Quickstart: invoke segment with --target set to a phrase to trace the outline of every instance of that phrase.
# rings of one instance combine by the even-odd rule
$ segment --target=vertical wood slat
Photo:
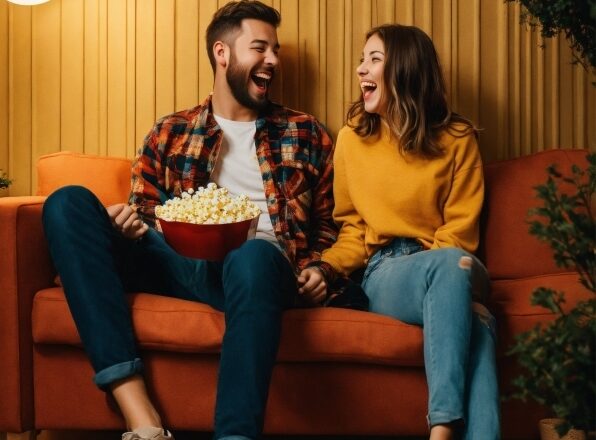
[[[8,2],[0,2],[0,60],[7,60],[4,62],[0,63],[0,145],[7,146],[4,148],[0,147],[0,174],[8,172],[9,158],[9,136],[8,132],[9,128],[9,69],[8,61],[9,33]],[[0,189],[0,196],[8,195],[8,189]]]
[[[175,0],[156,0],[155,21],[155,46],[155,112],[157,119],[173,112],[175,108],[176,74],[175,60],[177,55],[176,51],[175,38],[177,29],[176,22]]]
[[[205,49],[204,36],[199,33],[199,7],[203,8],[204,2],[200,2],[201,7],[195,0],[177,0],[175,6],[175,52],[175,111],[196,106],[199,100],[204,99],[199,96],[199,88],[207,90],[211,87],[210,80],[201,78],[199,85],[199,66],[201,58],[208,69],[208,73],[211,70]]]
[[[541,38],[536,31],[535,35],[537,39],[533,40],[535,57],[532,63],[535,67],[535,73],[533,76],[533,89],[532,101],[534,106],[532,110],[535,119],[532,125],[533,129],[532,144],[534,147],[534,151],[540,151],[544,150],[544,120],[545,116],[544,107],[545,82],[544,73],[544,49],[540,46],[544,46],[543,38]]]
[[[573,69],[572,60],[568,48],[566,40],[560,37],[559,42],[561,57],[559,65],[560,102],[559,124],[561,128],[560,133],[560,147],[569,148],[573,147],[573,99],[574,95],[573,90]]]
[[[77,0],[62,0],[61,22],[69,24],[61,26],[61,56],[60,71],[61,76],[60,83],[60,123],[61,127],[60,148],[66,150],[83,152],[84,143],[84,112],[80,110],[84,107],[84,41],[81,37],[84,32],[84,3]]]
[[[346,21],[337,19],[334,17],[345,17],[345,3],[341,0],[329,0],[327,3],[327,11],[333,11],[333,15],[328,13],[326,17],[327,47],[327,56],[326,61],[328,74],[325,79],[326,85],[327,116],[324,121],[329,129],[334,130],[338,130],[343,125],[345,113],[349,102],[346,98],[345,90],[346,50]]]
[[[352,66],[352,59],[353,43],[352,38],[353,34],[352,11],[352,1],[344,1],[343,14],[343,46],[340,48],[343,53],[343,76],[343,91],[342,102],[349,103],[353,101],[352,94],[352,77],[353,73]]]
[[[99,154],[99,127],[100,99],[99,94],[100,90],[99,67],[100,52],[99,51],[99,0],[85,0],[84,5],[84,32],[83,36],[84,46],[84,102],[83,106],[84,132],[84,146],[83,151],[88,154]]]
[[[352,29],[351,42],[350,65],[351,67],[349,79],[351,84],[350,91],[350,102],[357,100],[360,95],[360,86],[356,72],[356,68],[359,64],[364,44],[364,37],[366,33],[372,26],[372,6],[371,2],[365,2],[353,1],[352,6]]]
[[[414,24],[421,29],[426,33],[432,38],[433,36],[432,20],[433,18],[433,8],[431,0],[419,0],[415,3],[414,12]]]
[[[496,98],[497,108],[502,109],[507,109],[508,98],[509,78],[507,72],[509,68],[508,55],[508,42],[509,38],[508,31],[508,10],[507,5],[503,2],[498,2],[496,16],[497,24],[497,51],[496,49],[498,63],[495,67],[497,72],[496,79]],[[509,120],[505,111],[497,111],[495,116],[497,120],[496,127],[496,132],[493,141],[505,147],[508,143]],[[507,156],[503,148],[499,149],[489,149],[485,150],[485,155],[488,160],[493,159],[505,159]],[[485,103],[481,103],[481,108],[490,107]]]
[[[549,149],[559,145],[559,126],[558,122],[559,118],[559,73],[558,69],[559,63],[559,50],[558,37],[545,40],[545,86],[547,89],[545,96],[545,122],[544,145],[545,149]]]
[[[395,8],[396,22],[400,24],[407,25],[414,25],[415,17],[414,19],[415,13],[414,11],[415,7],[415,0],[395,0]]]
[[[301,108],[301,97],[300,88],[304,85],[300,83],[301,53],[299,27],[300,2],[297,0],[292,0],[281,3],[280,8],[284,32],[278,32],[278,37],[280,45],[280,67],[272,85],[272,99],[282,103],[290,108],[297,109]]]
[[[136,100],[137,104],[136,121],[136,144],[141,145],[142,141],[153,125],[156,117],[155,112],[156,93],[155,70],[156,57],[155,56],[156,39],[155,24],[155,0],[143,0],[143,7],[137,7],[136,42],[136,48],[137,58],[135,83],[136,87]]]
[[[586,99],[585,76],[580,65],[576,64],[573,68],[574,72],[573,79],[573,88],[574,94],[573,98],[574,102],[574,113],[573,118],[574,122],[573,129],[573,148],[584,148],[586,145]],[[596,121],[592,120],[592,125],[594,125]]]
[[[587,105],[586,120],[588,121],[587,128],[587,143],[586,148],[593,152],[596,152],[596,124],[592,121],[596,121],[596,74],[591,75],[587,75],[586,80],[588,92],[588,100]]]
[[[31,104],[32,94],[31,86],[32,74],[31,66],[32,46],[32,11],[28,8],[9,5],[9,34],[8,63],[10,67],[9,74],[9,163],[8,172],[13,182],[9,192],[10,195],[34,194],[35,190],[31,185],[32,165],[32,149]]]
[[[456,31],[458,36],[457,49],[457,61],[454,66],[457,70],[458,83],[457,88],[457,105],[454,105],[454,109],[477,123],[479,120],[479,105],[478,101],[480,82],[480,42],[479,33],[480,11],[479,0],[459,0],[458,11],[458,26]]]
[[[41,154],[67,149],[112,156],[133,156],[157,117],[198,104],[211,90],[213,78],[203,36],[214,12],[228,0],[55,0],[44,5],[25,7],[0,3],[0,60],[7,60],[0,69],[0,168],[8,171],[14,181],[9,195],[29,194],[35,191],[34,163]],[[334,136],[343,124],[347,105],[360,95],[355,69],[364,43],[364,33],[372,26],[390,22],[417,25],[433,37],[445,72],[450,102],[456,110],[475,120],[485,130],[481,135],[481,150],[486,160],[502,159],[554,147],[596,149],[596,88],[590,83],[596,79],[578,66],[572,66],[568,43],[563,37],[545,42],[546,49],[539,48],[539,33],[519,24],[520,5],[482,0],[267,0],[282,13],[282,24],[278,31],[281,47],[282,66],[272,90],[272,97],[293,108],[315,114]]]
[[[531,152],[532,142],[532,80],[532,52],[533,48],[532,37],[532,31],[527,31],[522,38],[521,59],[521,91],[522,95],[521,122],[521,154],[528,154]]]
[[[126,105],[126,157],[130,158],[135,157],[138,146],[135,139],[136,123],[136,90],[135,86],[136,70],[136,0],[126,0],[126,18],[127,22],[126,27]]]
[[[319,15],[318,0],[300,0],[298,12],[299,72],[298,82],[300,99],[298,108],[303,111],[318,116],[317,102],[319,97],[317,92],[319,88],[319,52]]]
[[[127,125],[126,85],[127,75],[126,69],[127,65],[126,43],[127,22],[126,17],[127,7],[126,2],[119,0],[108,0],[107,7],[107,25],[109,30],[107,34],[107,94],[106,123],[107,155],[121,157],[126,156],[126,145],[127,137],[126,133]]]
[[[496,78],[497,68],[497,64],[500,60],[493,56],[486,56],[490,53],[496,53],[497,47],[497,29],[498,21],[493,19],[497,12],[497,3],[492,1],[490,5],[484,0],[482,3],[483,12],[480,25],[481,32],[480,41],[480,52],[482,56],[481,69],[480,73],[483,80],[480,85],[480,93],[479,100],[482,102],[496,102],[497,82]],[[496,117],[490,109],[490,107],[481,106],[477,123],[482,129],[479,135],[479,142],[482,147],[486,139],[491,139],[496,133]]]
[[[98,146],[100,155],[108,155],[108,118],[107,114],[108,110],[108,28],[108,0],[99,0],[98,15],[98,49],[99,53],[98,72],[98,87],[99,91],[98,100],[99,105],[98,108]]]
[[[451,104],[452,108],[457,109],[459,106],[459,100],[458,73],[457,69],[459,53],[458,33],[459,23],[459,6],[458,1],[452,1],[450,15],[451,13],[451,50],[450,65],[451,79],[449,87],[450,91]]]
[[[326,64],[327,56],[327,44],[326,21],[327,11],[326,2],[319,2],[319,17],[318,21],[319,29],[319,63],[318,76],[319,92],[317,97],[318,101],[318,110],[316,114],[319,119],[323,121],[327,121],[327,103],[326,99],[327,89],[327,62]]]
[[[439,60],[443,73],[449,102],[451,102],[451,80],[452,76],[451,49],[451,40],[452,30],[451,23],[452,19],[451,8],[451,0],[442,0],[434,4],[434,10],[432,16],[432,28],[434,44],[438,54]]]
[[[62,56],[61,47],[61,12],[62,2],[48,2],[33,10],[32,49],[32,109],[31,114],[32,136],[32,156],[34,157],[60,150],[61,126],[60,112],[61,102],[61,85],[60,68]],[[34,171],[34,164],[31,164],[31,180],[32,188],[36,187],[37,177]]]
[[[372,7],[372,25],[376,26],[388,23],[392,23],[395,22],[395,8],[396,8],[394,0],[374,0]]]
[[[521,92],[521,28],[519,24],[519,18],[520,8],[518,3],[513,4],[509,4],[509,17],[508,24],[510,37],[508,46],[510,63],[509,68],[509,83],[513,85],[509,89],[509,106],[508,110],[509,118],[509,145],[508,154],[514,156],[519,155],[521,140],[521,100],[520,96]]]
[[[208,58],[207,53],[212,48],[206,48],[205,33],[208,25],[218,7],[217,0],[202,0],[199,4],[199,26],[198,30],[199,36],[199,44],[198,55],[199,59],[198,70],[199,68],[198,77],[199,83],[197,101],[200,102],[213,90],[213,71]]]

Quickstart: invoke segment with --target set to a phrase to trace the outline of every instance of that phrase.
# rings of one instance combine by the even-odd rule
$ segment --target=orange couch
[[[40,158],[38,165],[38,196],[0,198],[0,400],[0,431],[17,432],[38,429],[123,429],[123,421],[92,382],[92,370],[85,356],[61,288],[54,283],[55,274],[45,242],[40,217],[45,196],[63,184],[83,184],[95,191],[106,205],[128,199],[130,160],[59,153]],[[266,433],[358,435],[426,435],[427,391],[423,366],[422,330],[387,317],[352,310],[320,308],[288,311],[284,318],[282,339],[266,412]],[[527,233],[527,209],[537,204],[532,187],[546,180],[545,167],[555,162],[568,171],[570,163],[585,163],[585,150],[552,150],[520,158],[485,165],[486,199],[480,256],[488,267],[492,281],[492,309],[497,318],[499,333],[499,372],[503,390],[507,389],[516,368],[513,358],[503,356],[514,335],[550,318],[548,312],[530,305],[530,294],[536,286],[550,286],[567,292],[568,306],[589,294],[579,283],[576,274],[555,267],[549,249]],[[222,314],[205,305],[140,292],[129,295],[135,330],[146,362],[148,384],[167,425],[175,429],[209,431],[212,427],[218,357],[224,326]],[[513,401],[503,402],[503,438],[536,438],[537,420],[546,414],[540,407]]]

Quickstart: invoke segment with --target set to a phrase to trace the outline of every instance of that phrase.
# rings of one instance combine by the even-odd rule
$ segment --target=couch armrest
[[[0,396],[4,396],[0,401],[0,431],[22,432],[34,428],[32,347],[31,322],[32,303],[34,294],[42,288],[52,286],[55,274],[44,237],[41,219],[42,208],[45,197],[8,197],[0,198],[0,301],[1,305],[0,310]]]

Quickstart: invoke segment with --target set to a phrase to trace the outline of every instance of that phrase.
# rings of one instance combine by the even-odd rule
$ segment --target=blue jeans
[[[429,394],[428,422],[431,426],[453,422],[464,422],[464,439],[477,440],[494,440],[500,438],[499,415],[499,398],[496,372],[494,319],[485,307],[479,304],[488,293],[488,276],[485,268],[477,259],[464,251],[456,248],[447,248],[425,251],[416,240],[399,238],[378,251],[370,258],[363,280],[363,287],[370,300],[370,311],[390,316],[407,323],[423,326],[424,358]]]
[[[270,380],[280,337],[282,312],[291,306],[297,292],[295,275],[289,262],[275,246],[263,240],[251,240],[228,254],[223,262],[216,263],[183,257],[168,246],[160,233],[150,229],[139,241],[128,240],[114,229],[105,209],[94,195],[84,187],[70,186],[56,191],[46,201],[43,212],[43,223],[51,255],[63,284],[67,301],[85,349],[96,374],[94,380],[101,389],[108,390],[111,383],[142,372],[143,366],[135,341],[125,292],[143,291],[206,303],[225,313],[226,328],[221,355],[215,415],[215,438],[237,435],[255,439],[261,434]]]

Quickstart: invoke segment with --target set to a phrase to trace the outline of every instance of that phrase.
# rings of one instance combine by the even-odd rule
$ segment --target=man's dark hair
[[[242,20],[247,19],[254,19],[266,22],[277,28],[281,21],[280,13],[275,9],[257,0],[241,0],[228,3],[217,11],[214,15],[206,31],[206,40],[208,56],[213,70],[215,73],[215,58],[213,54],[213,46],[216,41],[225,41],[230,45],[230,36],[240,29]]]

